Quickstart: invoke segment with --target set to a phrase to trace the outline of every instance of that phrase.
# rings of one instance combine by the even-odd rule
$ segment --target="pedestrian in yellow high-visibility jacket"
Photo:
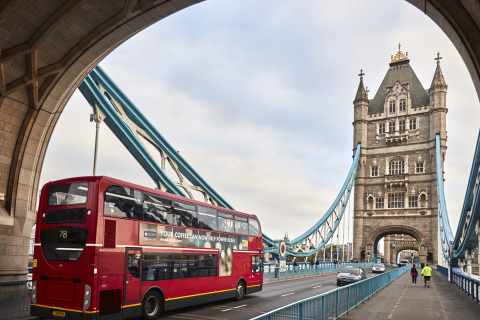
[[[420,273],[424,276],[425,284],[424,286],[428,286],[429,289],[430,285],[430,281],[432,269],[427,263],[426,266],[422,269],[422,273]]]

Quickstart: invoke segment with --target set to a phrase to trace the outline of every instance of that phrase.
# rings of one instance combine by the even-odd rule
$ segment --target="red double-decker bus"
[[[31,311],[31,315],[42,318],[91,319],[122,319],[141,316],[145,319],[156,319],[163,311],[228,298],[242,299],[245,294],[261,291],[263,284],[263,248],[260,224],[255,216],[242,213],[106,177],[93,176],[67,179],[48,183],[42,188],[36,225]]]

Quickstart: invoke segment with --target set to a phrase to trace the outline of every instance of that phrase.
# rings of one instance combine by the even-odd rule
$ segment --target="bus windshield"
[[[87,199],[88,189],[88,182],[77,182],[73,183],[58,185],[54,185],[49,188],[48,206],[61,206],[82,204],[86,203]]]

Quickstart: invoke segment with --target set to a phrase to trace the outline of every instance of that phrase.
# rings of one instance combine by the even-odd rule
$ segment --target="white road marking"
[[[294,294],[294,292],[290,293],[282,295],[280,296],[283,297],[288,296]]]
[[[247,306],[247,304],[244,305],[233,307],[233,309],[239,308]]]
[[[319,288],[323,286],[324,285],[321,285],[313,287],[314,288]]]
[[[231,308],[227,309],[222,310],[222,312],[227,311],[229,311],[233,309]]]

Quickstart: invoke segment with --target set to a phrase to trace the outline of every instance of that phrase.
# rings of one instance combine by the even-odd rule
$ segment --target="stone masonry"
[[[390,235],[407,235],[412,241],[405,242],[405,250],[417,250],[420,263],[437,263],[438,229],[435,137],[438,132],[441,137],[442,166],[445,157],[446,145],[446,94],[447,88],[440,66],[440,54],[436,59],[437,63],[430,89],[424,89],[410,65],[409,55],[402,52],[400,46],[396,55],[392,57],[387,73],[373,99],[369,100],[363,82],[363,72],[360,73],[360,82],[354,102],[354,149],[359,142],[362,147],[355,184],[354,227],[354,259],[361,261],[371,260],[376,254],[379,240]],[[394,260],[393,253],[399,252],[398,248],[391,252],[388,247],[386,260]],[[391,241],[386,241],[387,246],[391,245]]]

